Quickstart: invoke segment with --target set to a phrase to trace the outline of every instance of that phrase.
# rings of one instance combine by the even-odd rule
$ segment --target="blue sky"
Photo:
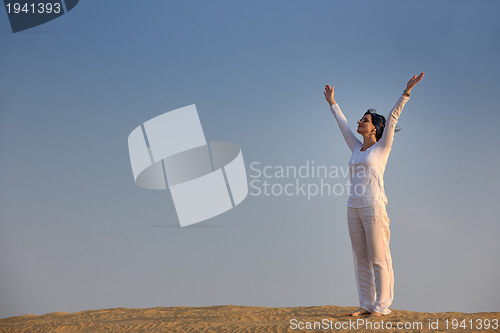
[[[194,227],[180,228],[169,191],[145,191],[134,185],[128,154],[127,135],[141,123],[167,111],[195,103],[208,141],[230,141],[240,145],[248,172],[250,163],[299,166],[310,160],[320,165],[348,166],[349,151],[321,93],[325,84],[335,85],[336,98],[352,127],[369,107],[388,114],[410,77],[424,70],[425,77],[414,90],[402,114],[385,176],[395,281],[394,309],[434,312],[451,311],[499,311],[498,234],[499,230],[497,130],[496,126],[500,43],[499,3],[495,1],[350,1],[251,1],[108,1],[86,0],[62,17],[30,30],[12,34],[5,11],[0,10],[1,65],[0,132],[0,317],[116,307],[190,306],[229,304],[273,306],[358,305],[346,215],[347,196],[287,197],[250,196],[236,208]]]

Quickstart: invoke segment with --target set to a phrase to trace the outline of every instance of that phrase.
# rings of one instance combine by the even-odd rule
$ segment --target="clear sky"
[[[133,180],[127,145],[128,133],[145,121],[173,109],[196,103],[207,140],[235,142],[241,147],[250,181],[251,164],[298,167],[314,161],[315,165],[347,167],[350,154],[322,93],[325,84],[335,85],[335,97],[352,127],[369,107],[387,115],[413,74],[426,73],[403,110],[385,175],[395,282],[394,309],[434,312],[454,311],[473,312],[500,310],[499,232],[500,228],[498,122],[500,31],[500,1],[112,1],[84,0],[66,15],[33,29],[12,34],[5,10],[0,10],[0,317],[121,307],[192,306],[229,304],[269,306],[358,305],[353,263],[346,218],[347,195],[287,196],[250,195],[236,208],[193,227],[180,228],[170,192],[138,189]],[[296,179],[269,179],[275,183],[294,183]],[[343,185],[347,178],[326,180]]]

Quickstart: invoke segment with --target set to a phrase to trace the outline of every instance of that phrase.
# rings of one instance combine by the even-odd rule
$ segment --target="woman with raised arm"
[[[369,313],[371,318],[391,314],[389,307],[393,301],[394,279],[389,243],[390,239],[389,220],[386,210],[387,199],[384,188],[383,176],[392,144],[397,121],[405,104],[409,99],[411,89],[423,78],[424,73],[412,77],[408,82],[405,90],[388,116],[387,124],[384,117],[376,113],[372,109],[368,110],[358,122],[357,132],[363,137],[362,143],[349,128],[346,118],[334,99],[334,89],[329,84],[325,86],[324,95],[339,126],[342,134],[352,153],[349,163],[351,184],[348,202],[348,228],[352,246],[360,306],[358,310],[349,315],[357,316]]]

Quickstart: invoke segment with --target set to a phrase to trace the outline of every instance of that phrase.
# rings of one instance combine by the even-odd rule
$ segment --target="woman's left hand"
[[[408,81],[407,86],[405,91],[409,94],[412,88],[419,82],[420,82],[424,75],[424,73],[423,72],[418,75],[418,76],[416,75],[414,76]]]

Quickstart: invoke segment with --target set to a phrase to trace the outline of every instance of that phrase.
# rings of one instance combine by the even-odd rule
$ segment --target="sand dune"
[[[347,317],[348,312],[355,311],[355,307],[324,306],[279,308],[225,305],[225,306],[193,307],[161,307],[145,309],[132,309],[122,308],[86,311],[74,313],[59,312],[42,315],[27,315],[0,319],[0,332],[173,332],[326,332],[330,331],[359,332],[499,332],[500,312],[464,313],[453,312],[431,313],[394,310],[391,315],[369,320],[366,316],[356,317]]]

